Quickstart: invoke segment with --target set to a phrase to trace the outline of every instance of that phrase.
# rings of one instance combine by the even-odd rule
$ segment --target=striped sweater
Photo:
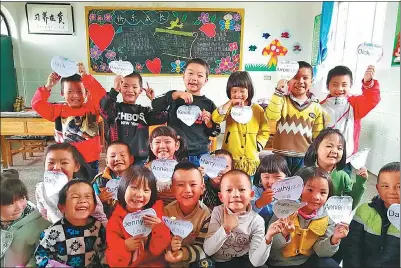
[[[274,136],[273,143],[273,152],[286,156],[297,157],[304,157],[305,154],[312,141],[324,127],[323,110],[319,103],[309,99],[303,104],[301,105],[297,103],[292,95],[283,95],[277,92],[275,92],[271,99],[269,104],[265,111],[267,119],[273,121],[277,122],[277,130]]]

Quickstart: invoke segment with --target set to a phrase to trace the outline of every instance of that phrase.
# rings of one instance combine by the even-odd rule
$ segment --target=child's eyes
[[[191,187],[196,187],[198,185],[196,184],[191,184]]]
[[[231,191],[232,193],[232,189],[227,189],[226,191],[230,193]]]
[[[241,191],[239,192],[243,192],[247,190],[243,188],[239,190]]]

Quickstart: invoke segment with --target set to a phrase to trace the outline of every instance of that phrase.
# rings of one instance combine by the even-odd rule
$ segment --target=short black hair
[[[319,167],[313,166],[309,166],[311,167],[304,167],[299,170],[295,173],[295,176],[300,176],[303,180],[304,185],[306,185],[307,181],[308,181],[314,178],[322,178],[327,180],[329,188],[328,198],[332,196],[334,188],[333,187],[333,183],[332,181],[329,173],[323,169]]]
[[[143,80],[141,74],[135,71],[134,70],[131,74],[127,75],[124,77],[122,78],[138,78],[140,87],[142,88],[143,86]]]
[[[61,86],[61,91],[63,94],[64,90],[64,82],[82,82],[82,77],[78,74],[74,74],[74,75],[67,77],[65,77],[61,78],[61,82],[60,80]]]
[[[152,172],[147,168],[143,166],[133,166],[131,165],[128,169],[124,171],[121,177],[118,189],[117,196],[118,201],[121,206],[126,209],[127,204],[125,200],[125,194],[128,188],[132,182],[140,181],[139,183],[146,181],[148,185],[151,190],[151,194],[149,202],[145,205],[144,209],[150,208],[153,206],[157,199],[156,179]]]
[[[206,77],[207,79],[210,73],[210,67],[208,63],[204,60],[200,58],[194,58],[190,60],[189,60],[187,64],[186,63],[186,67],[185,69],[191,64],[198,64],[202,66],[206,69]]]
[[[331,128],[324,128],[319,134],[312,143],[307,150],[304,157],[304,164],[309,167],[311,166],[315,166],[318,159],[318,157],[317,152],[321,142],[322,142],[325,137],[333,134],[337,134],[340,138],[343,144],[343,154],[341,160],[336,164],[336,168],[337,170],[341,170],[345,167],[346,161],[346,157],[347,153],[346,148],[346,141],[344,137],[341,132],[337,129]]]
[[[313,69],[312,65],[304,61],[298,61],[299,67],[299,69],[304,68],[310,69],[312,76],[313,78]]]
[[[245,172],[241,170],[237,169],[233,169],[224,174],[221,178],[220,183],[220,190],[223,180],[227,177],[233,175],[241,176],[245,176],[247,178],[249,182],[250,188],[252,188],[252,185],[250,176]]]
[[[66,203],[67,197],[67,193],[70,187],[73,185],[81,183],[88,185],[91,188],[94,202],[95,206],[97,205],[97,201],[95,192],[91,183],[84,179],[79,178],[68,181],[67,184],[65,184],[61,190],[60,189],[59,196],[58,205],[65,205]]]
[[[335,67],[328,72],[326,83],[327,89],[329,86],[329,84],[332,78],[336,76],[340,76],[347,75],[350,77],[351,87],[353,84],[353,76],[352,72],[349,68],[345,66],[340,65]]]
[[[28,194],[27,189],[23,182],[19,178],[18,170],[13,169],[10,169],[1,171],[0,180],[0,192],[1,206],[5,206],[8,205],[13,204],[15,200],[26,198],[28,199]]]
[[[254,94],[254,88],[251,77],[247,71],[238,71],[231,74],[228,79],[226,89],[226,93],[228,98],[231,99],[231,88],[236,87],[246,88],[248,91],[248,97],[247,102],[248,100],[248,105],[251,105]]]
[[[175,142],[179,141],[180,142],[180,146],[178,150],[174,153],[175,158],[178,162],[182,161],[186,161],[188,158],[187,143],[185,137],[181,136],[178,135],[176,131],[172,128],[168,126],[160,126],[158,127],[157,127],[150,133],[149,138],[149,153],[148,162],[152,161],[156,159],[156,157],[150,147],[151,144],[153,140],[157,137],[162,136],[171,137]]]
[[[210,155],[219,156],[224,155],[229,157],[231,162],[231,171],[234,167],[234,162],[232,154],[228,151],[223,149],[218,149],[210,153]]]
[[[277,154],[269,154],[271,155],[266,155],[261,161],[255,173],[253,183],[256,187],[257,186],[261,184],[261,174],[264,173],[274,174],[275,173],[283,172],[286,176],[287,177],[291,176],[291,173],[288,167],[288,165],[285,159],[281,156]]]
[[[119,140],[116,140],[114,141],[109,144],[108,145],[106,151],[107,154],[107,151],[111,146],[116,145],[121,145],[126,147],[130,157],[131,156],[132,156],[129,144],[123,141]]]
[[[174,180],[174,176],[176,172],[176,171],[181,170],[197,170],[199,173],[202,180],[203,182],[203,178],[201,174],[201,173],[198,168],[194,163],[188,161],[185,161],[177,163],[174,169],[173,175],[172,176],[172,180]]]
[[[379,180],[381,173],[388,172],[400,172],[400,162],[392,162],[383,166],[379,171],[377,178],[377,182],[378,184]]]

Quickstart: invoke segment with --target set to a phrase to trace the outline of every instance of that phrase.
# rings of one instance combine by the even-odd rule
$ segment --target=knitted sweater
[[[347,195],[353,197],[353,209],[357,207],[365,191],[366,187],[366,181],[368,180],[361,176],[356,175],[355,182],[351,179],[347,173],[342,170],[336,170],[336,169],[331,172],[331,179],[333,183],[333,195],[336,196]]]

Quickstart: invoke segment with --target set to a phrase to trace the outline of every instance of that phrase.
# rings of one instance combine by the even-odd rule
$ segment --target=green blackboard
[[[207,61],[212,75],[228,75],[240,69],[242,60],[242,41],[244,17],[244,9],[211,9],[147,8],[117,7],[85,7],[85,16],[87,36],[88,62],[90,73],[95,74],[112,74],[107,65],[110,61],[117,60],[131,61],[135,70],[145,75],[178,75],[182,73],[188,61],[192,58],[201,58]]]

